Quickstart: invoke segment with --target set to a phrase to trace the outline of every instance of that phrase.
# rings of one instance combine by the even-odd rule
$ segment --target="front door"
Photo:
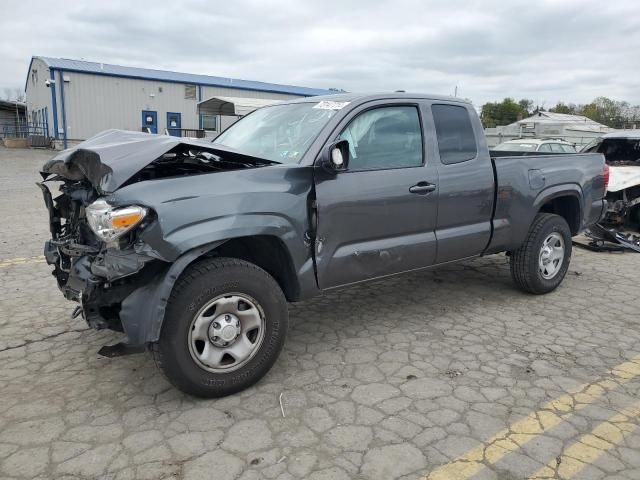
[[[171,112],[167,112],[167,129],[170,135],[180,137],[181,135],[181,113]]]
[[[434,263],[436,255],[437,168],[426,154],[427,149],[422,134],[420,105],[401,102],[395,105],[385,101],[383,105],[370,104],[360,107],[345,118],[339,127],[339,138],[348,140],[350,148],[348,170],[334,174],[326,172],[322,167],[316,165],[317,235],[315,249],[318,282],[322,289],[329,288],[428,266]]]
[[[143,131],[149,131],[154,134],[157,134],[157,111],[150,111],[142,110],[142,127]]]

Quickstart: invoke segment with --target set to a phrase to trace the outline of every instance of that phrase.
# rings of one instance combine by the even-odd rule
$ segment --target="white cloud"
[[[225,2],[155,0],[151,2],[113,1],[101,2],[5,0],[0,25],[4,40],[0,45],[0,88],[22,86],[31,55],[41,55],[78,58],[103,62],[318,87],[338,87],[353,91],[412,91],[451,94],[457,84],[459,94],[479,104],[506,96],[530,98],[549,107],[557,101],[586,102],[600,95],[640,104],[639,73],[640,34],[637,1],[621,0],[604,4],[595,0],[543,1],[444,1],[396,0],[388,2],[326,0],[313,2],[240,0]]]

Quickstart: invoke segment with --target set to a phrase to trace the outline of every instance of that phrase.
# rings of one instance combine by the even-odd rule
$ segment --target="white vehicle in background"
[[[576,153],[576,149],[574,145],[561,139],[548,138],[536,139],[532,138],[530,139],[517,139],[504,142],[490,149],[496,151],[522,152],[563,153]]]

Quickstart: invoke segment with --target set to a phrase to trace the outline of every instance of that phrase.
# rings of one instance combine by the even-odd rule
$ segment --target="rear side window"
[[[468,111],[465,107],[450,105],[432,105],[432,109],[440,155],[441,162],[445,164],[454,164],[470,160],[475,158],[477,154],[477,148],[476,141]]]

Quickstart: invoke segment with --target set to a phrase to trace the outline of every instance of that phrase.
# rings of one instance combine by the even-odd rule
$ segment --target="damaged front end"
[[[145,195],[138,201],[129,201],[119,195],[124,187],[157,180],[260,167],[277,163],[211,147],[208,143],[173,137],[112,130],[101,134],[57,155],[42,168],[43,181],[39,183],[49,215],[51,238],[45,243],[44,252],[47,263],[54,267],[53,274],[65,297],[80,304],[76,311],[94,329],[109,329],[125,332],[131,345],[140,345],[157,340],[164,315],[165,306],[175,280],[188,264],[213,246],[208,244],[186,253],[176,248],[164,238],[163,225],[152,206],[145,204]],[[156,200],[164,208],[195,196],[167,194],[167,199]]]
[[[65,298],[81,304],[75,314],[81,314],[90,326],[96,329],[107,328],[118,331],[124,331],[119,315],[122,301],[146,280],[152,278],[161,268],[164,262],[142,251],[144,247],[137,239],[136,228],[142,228],[153,220],[153,214],[146,212],[138,222],[128,209],[113,209],[123,211],[127,216],[114,217],[115,228],[123,229],[122,234],[100,238],[100,232],[93,232],[88,216],[106,215],[90,211],[96,207],[104,207],[106,201],[98,199],[98,194],[87,181],[67,180],[55,175],[39,183],[49,214],[51,239],[45,242],[44,253],[47,263],[54,266],[53,274]],[[50,185],[59,183],[60,195],[53,198]],[[117,227],[127,222],[135,228]]]

